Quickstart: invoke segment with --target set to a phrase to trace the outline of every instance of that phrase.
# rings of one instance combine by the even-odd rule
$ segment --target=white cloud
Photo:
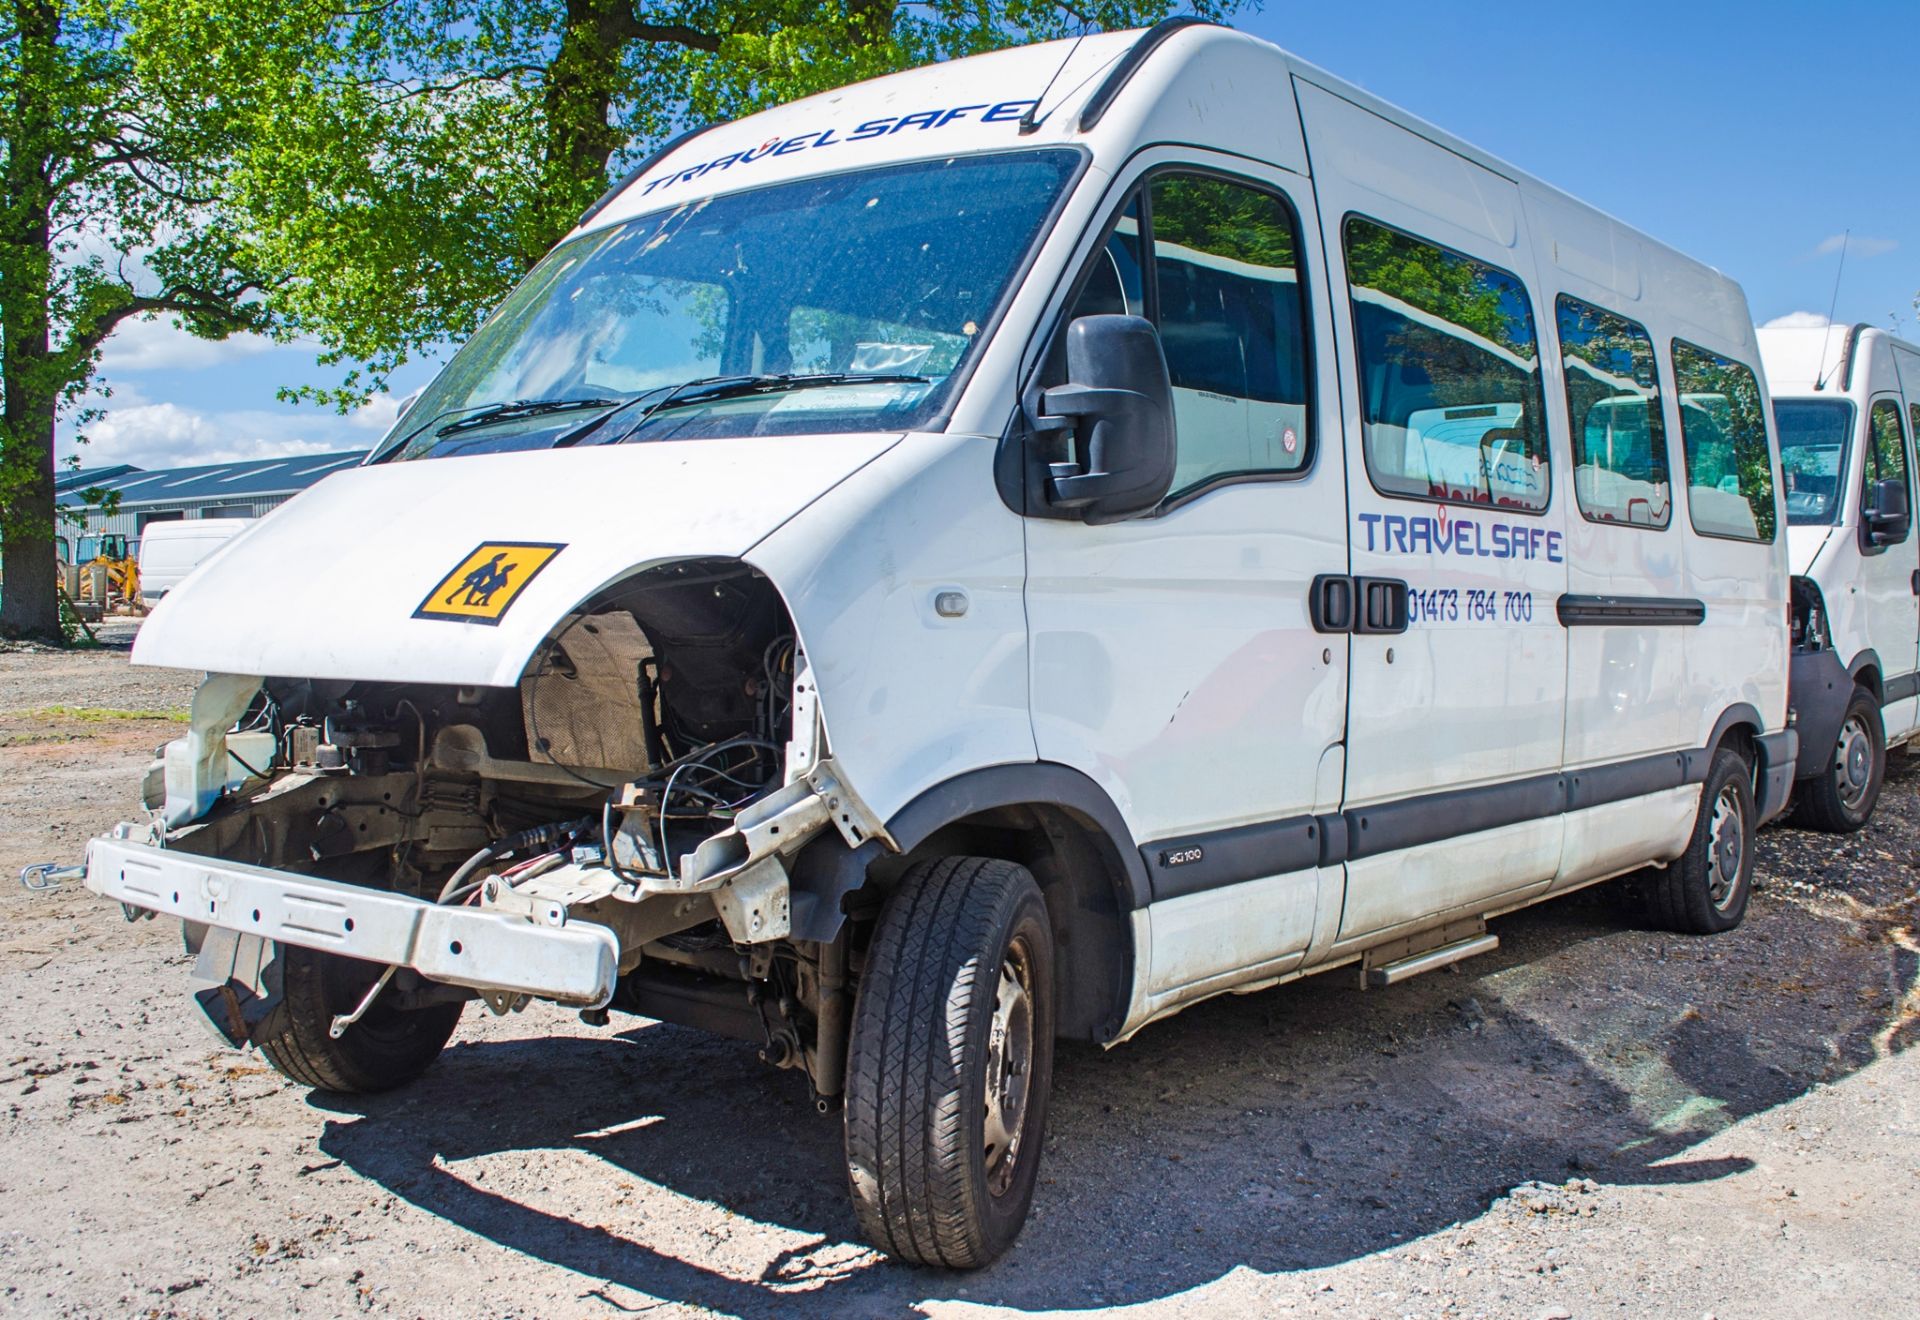
[[[364,448],[368,443],[364,432],[344,419],[321,414],[251,410],[205,412],[170,402],[126,401],[124,389],[102,417],[85,428],[89,443],[81,447],[62,437],[61,457],[77,453],[84,469],[125,463],[149,469],[307,455]]]
[[[1826,315],[1807,311],[1794,311],[1771,319],[1761,324],[1760,329],[1799,328],[1821,328],[1832,324]]]
[[[1841,233],[1831,235],[1821,241],[1807,256],[1814,257],[1838,254],[1843,248],[1850,258],[1872,258],[1893,252],[1900,246],[1897,240]]]
[[[389,394],[381,394],[373,397],[365,406],[355,410],[344,419],[350,425],[360,429],[383,434],[390,429],[398,417],[402,400]]]
[[[168,317],[151,316],[124,321],[104,344],[102,371],[109,375],[116,372],[158,370],[196,370],[223,365],[271,351],[278,346],[265,337],[247,334],[235,335],[223,340],[204,340],[176,327]]]

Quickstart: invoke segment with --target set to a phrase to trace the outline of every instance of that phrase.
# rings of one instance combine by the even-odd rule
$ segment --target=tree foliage
[[[0,392],[0,539],[6,586],[0,601],[0,633],[59,638],[54,579],[54,432],[60,414],[78,409],[91,384],[105,338],[129,318],[164,314],[207,338],[273,327],[258,268],[250,259],[224,183],[235,154],[234,119],[220,109],[212,89],[191,79],[148,82],[129,0],[4,0],[0,16]]]
[[[378,388],[394,366],[434,344],[462,340],[615,177],[674,132],[906,67],[1012,44],[1153,21],[1170,9],[1169,0],[1098,0],[1082,5],[1023,0],[816,4],[785,0],[386,0],[287,0],[266,17],[250,15],[258,0],[144,0],[142,25],[156,60],[175,70],[214,66],[247,124],[249,146],[232,178],[263,264],[285,280],[275,306],[349,368],[328,400],[347,408]],[[1203,14],[1232,8],[1231,0],[1201,0]]]

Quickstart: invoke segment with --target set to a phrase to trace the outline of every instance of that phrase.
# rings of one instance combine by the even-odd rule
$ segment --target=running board
[[[1478,931],[1444,944],[1408,954],[1403,947],[1387,946],[1364,959],[1362,969],[1362,988],[1385,988],[1416,976],[1497,949],[1499,938],[1481,927]],[[1403,955],[1391,961],[1375,961],[1375,956],[1384,955],[1391,957],[1395,952]]]

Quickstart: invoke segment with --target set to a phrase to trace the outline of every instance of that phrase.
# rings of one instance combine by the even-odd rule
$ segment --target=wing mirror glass
[[[1896,477],[1876,481],[1868,488],[1863,521],[1870,545],[1882,547],[1905,540],[1911,526],[1911,515],[1905,483]]]
[[[1066,329],[1067,383],[1043,392],[1044,415],[1034,420],[1043,428],[1071,427],[1075,437],[1074,458],[1050,464],[1046,486],[1047,503],[1092,524],[1117,521],[1155,507],[1170,489],[1175,472],[1176,442],[1170,375],[1156,328],[1144,318],[1121,315],[1098,315],[1076,318]]]

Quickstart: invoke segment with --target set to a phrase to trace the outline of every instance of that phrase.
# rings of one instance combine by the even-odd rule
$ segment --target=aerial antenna
[[[1038,111],[1060,75],[1071,61],[1090,30],[1091,24],[1083,18],[1081,30],[1067,54],[1040,94],[1021,117],[1017,125],[1018,133],[1023,136],[1033,133],[1039,126]]]
[[[1831,336],[1834,312],[1837,308],[1837,302],[1848,244],[1850,239],[1850,229],[1843,231],[1843,238],[1830,307],[1825,336],[1822,347],[1822,354],[1816,374],[1815,391],[1823,390],[1826,382],[1824,371],[1824,362]]]

